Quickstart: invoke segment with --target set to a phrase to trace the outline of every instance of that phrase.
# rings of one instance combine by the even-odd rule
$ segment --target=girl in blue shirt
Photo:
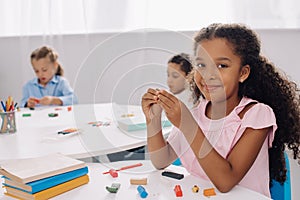
[[[39,48],[32,52],[31,57],[31,62],[34,71],[37,77],[29,81],[24,85],[23,90],[23,96],[21,102],[21,106],[24,107],[34,108],[35,106],[48,105],[71,105],[77,103],[77,99],[74,94],[74,92],[69,83],[68,80],[63,77],[63,69],[58,62],[58,54],[52,49],[48,47],[44,46]]]

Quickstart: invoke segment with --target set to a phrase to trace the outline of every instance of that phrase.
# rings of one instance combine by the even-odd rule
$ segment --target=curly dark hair
[[[192,71],[193,67],[192,63],[191,65],[191,60],[189,55],[185,53],[181,53],[172,57],[168,60],[168,63],[175,63],[180,65],[180,69],[185,72],[186,76],[187,75]]]
[[[241,67],[248,64],[250,67],[250,75],[242,84],[240,82],[238,94],[241,97],[245,96],[251,98],[268,105],[272,108],[275,114],[278,128],[276,132],[272,146],[269,150],[269,160],[270,182],[272,186],[272,180],[276,180],[282,184],[286,179],[286,168],[284,156],[284,151],[286,147],[292,151],[294,160],[300,158],[299,148],[300,140],[300,91],[296,83],[290,80],[283,74],[276,70],[276,68],[273,63],[269,62],[268,59],[261,55],[260,42],[257,35],[254,31],[242,24],[211,24],[211,25],[200,30],[195,37],[194,49],[195,55],[199,43],[204,40],[211,40],[215,38],[221,38],[227,40],[232,46],[234,54],[241,58]],[[197,101],[202,95],[200,91],[197,87],[193,79],[191,78],[191,89],[193,90],[194,100]],[[193,77],[194,70],[190,76]]]

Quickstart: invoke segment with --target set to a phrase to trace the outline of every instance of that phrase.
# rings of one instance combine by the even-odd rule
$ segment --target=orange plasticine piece
[[[203,195],[208,197],[211,196],[215,196],[216,194],[214,188],[210,188],[208,189],[204,189],[203,191]]]

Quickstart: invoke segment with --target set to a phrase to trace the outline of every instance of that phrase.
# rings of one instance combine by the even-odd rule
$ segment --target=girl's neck
[[[49,82],[45,83],[41,83],[40,79],[39,81],[38,79],[39,84],[43,86],[43,87],[47,87],[46,86],[48,83]]]
[[[239,103],[241,99],[239,97],[235,99],[226,99],[225,101],[217,102],[211,102],[211,101],[207,104],[206,111],[206,116],[211,119],[216,120],[221,119],[229,115],[233,110]]]

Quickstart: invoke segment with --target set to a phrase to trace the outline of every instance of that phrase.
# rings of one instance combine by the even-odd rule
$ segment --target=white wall
[[[192,53],[192,37],[195,32],[186,32],[182,33],[158,30],[141,30],[137,31],[118,34],[114,33],[108,33],[84,35],[41,36],[23,37],[0,37],[0,98],[4,99],[11,95],[18,101],[21,99],[22,87],[25,82],[34,77],[34,75],[29,58],[31,52],[36,48],[45,44],[52,46],[59,52],[59,59],[65,69],[65,75],[75,90],[81,104],[82,103],[105,102],[112,101],[126,103],[139,103],[141,94],[149,87],[166,87],[166,64],[168,59],[175,53],[185,52]],[[300,30],[293,29],[287,30],[273,29],[275,30],[257,30],[261,38],[263,52],[277,65],[288,74],[299,84],[300,82],[300,68],[298,65],[298,58],[300,50]]]
[[[59,58],[65,69],[65,75],[69,80],[79,98],[80,103],[107,102],[113,101],[119,103],[139,103],[141,94],[145,91],[147,87],[165,87],[166,83],[166,63],[172,54],[182,52],[192,53],[192,36],[195,32],[186,32],[182,33],[154,31],[146,32],[142,31],[118,34],[112,33],[108,33],[85,35],[69,35],[46,37],[39,36],[25,37],[12,37],[0,38],[0,98],[4,99],[11,95],[17,100],[21,100],[22,86],[25,82],[34,77],[34,74],[30,64],[29,57],[32,50],[44,44],[50,45],[58,51],[60,56]],[[275,30],[257,30],[261,38],[263,51],[265,55],[295,80],[299,86],[300,80],[300,66],[299,62],[300,42],[300,29],[281,30],[277,29]],[[299,166],[292,162],[292,175],[293,187],[292,192],[294,197],[300,197],[300,191],[295,188],[299,186],[299,177],[300,171]]]

